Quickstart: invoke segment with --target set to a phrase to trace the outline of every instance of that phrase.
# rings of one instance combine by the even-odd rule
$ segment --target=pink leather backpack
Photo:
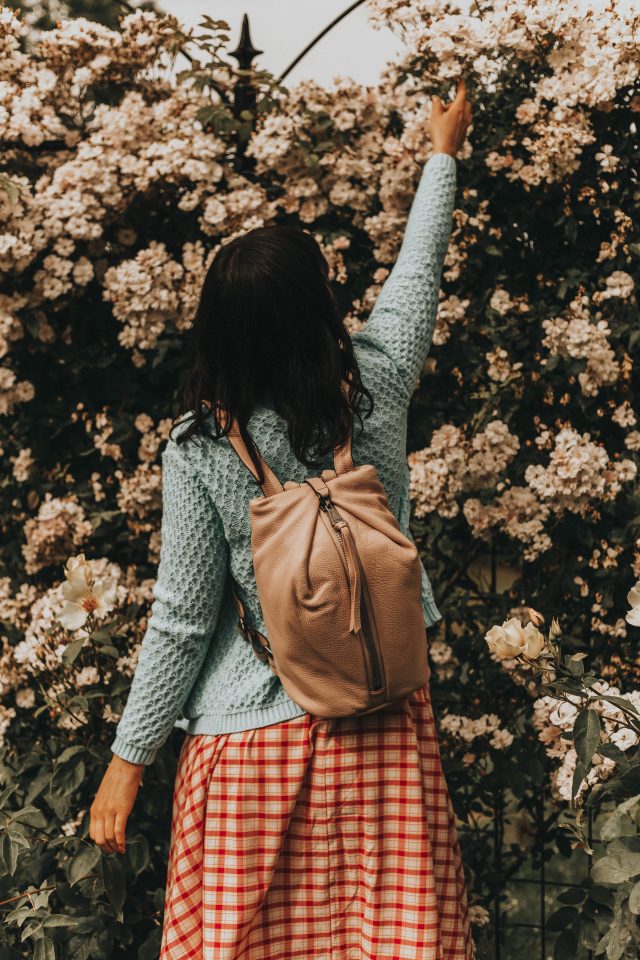
[[[300,482],[288,481],[283,486],[261,456],[265,479],[263,494],[249,501],[252,553],[256,584],[268,639],[247,623],[245,611],[231,578],[233,599],[239,616],[238,626],[260,660],[268,663],[293,701],[309,713],[328,718],[357,715],[376,711],[420,688],[429,678],[426,629],[421,601],[421,566],[416,545],[402,533],[373,464],[353,466],[350,432],[345,442],[334,450],[334,468]],[[235,419],[227,436],[238,456],[257,480],[256,471]],[[221,422],[226,423],[224,410],[218,410]]]

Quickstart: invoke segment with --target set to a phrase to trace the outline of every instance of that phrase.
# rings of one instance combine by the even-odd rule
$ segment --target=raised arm
[[[377,299],[364,330],[353,335],[354,346],[358,341],[372,343],[393,360],[398,370],[408,399],[412,394],[431,345],[438,302],[438,294],[444,259],[450,236],[456,180],[456,160],[448,154],[436,153],[425,165],[410,212],[398,258]]]
[[[431,130],[434,152],[424,167],[409,214],[400,251],[395,264],[377,299],[364,330],[353,335],[354,346],[358,343],[369,343],[390,357],[398,370],[408,399],[411,397],[430,348],[434,329],[442,270],[451,230],[456,184],[456,155],[462,143],[471,117],[464,80],[460,80],[455,101],[444,106],[436,96],[433,100]]]
[[[181,453],[176,443],[170,440],[162,455],[163,510],[161,532],[161,555],[148,624],[131,688],[111,749],[116,756],[135,764],[149,764],[171,731],[199,671],[215,628],[224,592],[228,566],[228,548],[219,514],[203,483]]]

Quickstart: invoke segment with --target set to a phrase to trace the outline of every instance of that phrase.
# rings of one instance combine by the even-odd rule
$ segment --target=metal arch
[[[351,12],[365,2],[365,0],[357,0],[335,18],[308,44],[304,48],[277,78],[275,82],[280,83],[314,46],[334,27]]]

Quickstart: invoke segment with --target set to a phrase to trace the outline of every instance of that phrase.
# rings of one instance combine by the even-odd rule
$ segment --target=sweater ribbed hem
[[[429,167],[438,167],[451,170],[457,170],[457,166],[456,159],[450,154],[442,152],[437,152],[432,155],[424,166],[423,173]]]
[[[267,707],[248,710],[225,715],[211,714],[203,714],[195,718],[178,721],[176,725],[189,734],[216,734],[232,732],[239,732],[249,729],[261,727],[303,715],[307,712],[293,701],[286,700]]]
[[[301,716],[307,712],[290,699],[270,705],[272,706],[227,714],[203,714],[194,718],[181,718],[173,725],[191,735],[202,734],[214,735],[223,733],[240,732],[250,729],[267,726],[271,724]],[[110,748],[114,754],[131,763],[147,765],[152,763],[160,746],[144,747],[136,745],[117,735]],[[432,626],[442,619],[442,615],[433,599],[422,599],[426,626]]]
[[[427,626],[432,626],[441,620],[442,620],[442,615],[433,599],[423,599],[423,608],[425,615],[425,621]]]
[[[159,747],[141,747],[131,743],[116,735],[111,747],[112,752],[117,756],[131,763],[147,765],[152,762]]]
[[[266,707],[223,715],[215,714],[203,714],[195,718],[181,718],[173,725],[189,734],[205,734],[214,735],[224,733],[239,732],[254,728],[261,727],[285,720],[304,715],[306,711],[289,699]],[[111,745],[111,751],[116,755],[132,763],[146,765],[151,764],[162,744],[150,747],[139,746],[126,740],[117,734]]]

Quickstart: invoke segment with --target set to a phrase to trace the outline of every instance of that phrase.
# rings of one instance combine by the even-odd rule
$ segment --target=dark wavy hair
[[[264,478],[255,445],[246,428],[256,403],[268,398],[277,413],[287,421],[289,441],[298,460],[315,470],[320,459],[345,439],[353,419],[367,417],[373,412],[373,397],[362,382],[351,339],[341,317],[328,278],[329,266],[317,241],[305,230],[284,225],[255,228],[221,246],[206,272],[193,324],[186,337],[187,359],[177,402],[182,414],[173,419],[172,428],[184,422],[184,410],[191,412],[191,424],[175,439],[179,443],[204,432],[215,440],[228,433],[230,421],[221,423],[215,413],[215,404],[236,420],[262,483]],[[342,379],[349,384],[348,397],[341,390]]]

